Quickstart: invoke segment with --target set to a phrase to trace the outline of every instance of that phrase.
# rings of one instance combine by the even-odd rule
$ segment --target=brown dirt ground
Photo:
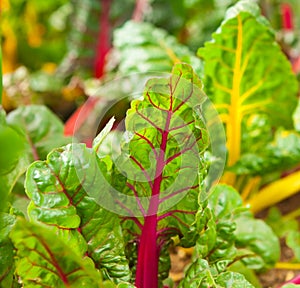
[[[300,270],[288,270],[276,269],[272,269],[264,274],[259,275],[260,280],[263,288],[278,288],[282,284],[287,281],[293,278],[300,273]],[[182,278],[184,269],[190,261],[191,257],[191,249],[186,249],[175,247],[171,252],[171,263],[172,267],[169,276],[175,281],[180,281]],[[300,203],[300,193],[296,194],[298,195],[293,196],[277,205],[283,214],[285,214],[299,207]],[[282,253],[280,261],[287,262],[293,258],[293,252],[285,245],[284,241],[281,241],[281,251]],[[267,211],[263,211],[256,217],[263,218],[267,215]]]

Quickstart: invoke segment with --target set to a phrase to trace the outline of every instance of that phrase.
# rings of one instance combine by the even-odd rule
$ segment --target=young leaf
[[[53,148],[57,148],[70,142],[70,139],[63,136],[63,122],[56,116],[45,106],[32,105],[28,106],[20,107],[10,113],[7,117],[7,121],[9,125],[14,127],[19,133],[23,135],[27,143],[26,152],[30,156],[31,162],[34,160],[45,159],[47,155]]]
[[[279,172],[288,169],[297,165],[300,161],[300,134],[293,131],[287,131],[277,130],[275,135],[275,139],[264,147],[259,150],[256,154],[252,153],[246,153],[242,155],[240,159],[230,170],[237,174],[264,175],[278,171]]]
[[[117,282],[130,280],[130,273],[124,253],[124,245],[118,216],[100,207],[87,193],[96,190],[101,189],[103,178],[100,173],[99,164],[95,152],[91,149],[86,148],[84,144],[74,144],[53,150],[47,157],[47,161],[38,161],[34,163],[28,168],[26,180],[25,184],[28,197],[32,200],[28,210],[29,215],[34,221],[38,221],[51,226],[55,226],[61,238],[68,242],[79,255],[83,255],[86,251],[95,262],[97,268],[102,269],[106,277],[114,279]]]
[[[207,261],[203,259],[198,259],[191,265],[185,274],[184,278],[180,283],[178,287],[179,288],[190,288],[205,287],[209,287],[206,281],[208,277],[212,278],[212,274],[216,274],[217,273],[214,269],[210,267]]]
[[[229,9],[221,26],[213,36],[213,41],[206,43],[204,48],[199,48],[199,56],[203,58],[205,62],[206,92],[217,107],[226,126],[227,146],[229,151],[228,166],[234,165],[241,156],[241,134],[242,121],[245,121],[251,112],[268,114],[272,126],[282,126],[288,128],[292,127],[291,115],[296,107],[296,96],[298,87],[296,79],[292,72],[290,64],[282,52],[280,47],[275,41],[275,36],[266,19],[261,16],[258,6],[254,1],[242,0],[233,7]]]
[[[89,258],[84,259],[73,253],[73,250],[50,230],[21,219],[19,219],[11,232],[10,236],[17,250],[18,261],[17,262],[17,272],[21,279],[25,287],[79,287],[101,287],[101,276],[95,268]]]
[[[267,217],[265,221],[272,229],[276,235],[280,238],[285,237],[292,231],[298,231],[299,229],[299,224],[297,220],[292,218],[293,219],[286,219],[281,213],[278,207],[274,206],[269,209]]]
[[[193,263],[189,268],[186,273],[185,277],[180,283],[178,287],[181,288],[189,288],[208,287],[212,287],[217,288],[221,287],[234,288],[241,288],[239,287],[248,288],[254,288],[245,278],[244,276],[238,273],[232,272],[226,272],[220,273],[214,268],[209,266],[208,262],[203,259],[199,259]]]
[[[264,221],[255,219],[244,215],[240,215],[242,216],[236,218],[235,222],[237,226],[235,233],[236,239],[236,246],[239,248],[245,249],[249,251],[249,257],[246,257],[241,260],[246,266],[252,269],[260,269],[273,267],[279,259],[280,255],[280,247],[278,239],[272,230]]]
[[[0,256],[1,254],[0,261],[0,287],[12,287],[14,270],[14,248],[8,236],[15,222],[15,218],[11,215],[3,213],[0,213]]]
[[[232,272],[224,272],[226,273],[221,273],[216,279],[216,284],[220,285],[220,287],[229,288],[241,288],[239,287],[247,288],[251,288],[255,287],[253,286],[247,281],[243,275],[238,273]]]
[[[279,240],[269,226],[261,220],[254,219],[248,209],[243,207],[241,197],[236,190],[226,185],[217,185],[212,191],[208,199],[209,206],[212,210],[216,218],[217,227],[221,227],[217,230],[215,243],[210,253],[210,260],[214,256],[219,258],[224,255],[228,259],[234,259],[239,251],[233,250],[232,244],[233,246],[233,242],[240,252],[244,254],[242,261],[246,266],[252,269],[259,269],[272,267],[279,258],[280,252]]]
[[[188,48],[178,43],[175,37],[168,35],[166,31],[158,28],[149,23],[141,22],[128,21],[120,28],[115,30],[113,39],[113,43],[119,54],[120,62],[118,69],[121,73],[125,74],[137,72],[151,72],[155,71],[164,72],[171,72],[173,65],[180,62],[191,64],[198,74],[201,74],[202,68],[201,62],[190,52]],[[135,37],[130,36],[135,34]]]
[[[290,231],[287,236],[286,240],[286,244],[293,250],[294,254],[295,257],[297,261],[300,261],[300,232],[298,231]]]
[[[119,170],[119,174],[123,173],[127,179],[123,187],[118,187],[123,193],[122,198],[115,200],[120,208],[135,222],[139,236],[135,234],[134,241],[139,241],[136,280],[136,286],[153,288],[158,286],[158,260],[161,248],[173,236],[177,235],[181,237],[190,230],[190,225],[194,220],[194,215],[198,209],[199,184],[198,173],[205,165],[203,154],[208,144],[208,136],[197,107],[204,103],[205,97],[201,89],[202,84],[190,66],[186,64],[178,64],[174,66],[170,79],[163,78],[151,79],[147,82],[143,99],[132,101],[131,108],[127,113],[126,122],[126,132],[121,147],[121,155],[115,160],[115,165]],[[112,179],[120,179],[117,173]]]
[[[25,150],[24,139],[19,133],[7,125],[4,110],[0,107],[0,183],[1,181],[0,189],[0,193],[2,200],[0,206],[0,211],[3,211],[5,208],[7,197],[12,190],[16,182],[20,176],[24,173],[26,168],[29,164],[29,158],[24,154]]]

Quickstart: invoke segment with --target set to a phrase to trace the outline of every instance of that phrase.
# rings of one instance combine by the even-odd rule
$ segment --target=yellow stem
[[[237,21],[238,19],[237,30],[237,43],[235,61],[233,79],[233,84],[231,94],[231,103],[229,113],[230,120],[227,124],[227,144],[229,152],[228,165],[231,166],[236,163],[240,156],[241,134],[241,117],[242,117],[240,109],[240,87],[242,74],[241,71],[242,49],[243,40],[242,21],[240,16],[238,14]]]
[[[284,220],[288,220],[295,219],[299,217],[300,217],[300,208],[297,209],[284,215],[283,218]]]
[[[281,262],[277,262],[275,266],[275,269],[279,269],[294,270],[300,270],[300,263],[293,263]]]
[[[256,213],[281,201],[295,194],[300,191],[300,170],[285,177],[271,183],[264,187],[248,201],[247,205],[249,205],[253,213]]]
[[[225,172],[220,181],[221,183],[225,183],[225,184],[233,186],[235,182],[236,176],[233,172]]]

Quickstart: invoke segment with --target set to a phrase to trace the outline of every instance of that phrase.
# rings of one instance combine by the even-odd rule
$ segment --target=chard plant
[[[239,1],[233,7],[229,8],[220,26],[212,36],[212,40],[205,43],[204,47],[200,47],[197,53],[201,60],[201,64],[188,57],[188,53],[182,54],[182,49],[163,40],[157,41],[158,37],[149,41],[148,24],[142,25],[131,23],[137,33],[139,39],[131,43],[127,37],[129,24],[122,27],[115,32],[114,46],[119,50],[120,56],[119,70],[124,73],[131,71],[143,71],[156,62],[161,55],[166,55],[164,59],[169,59],[159,63],[164,65],[168,62],[184,61],[191,64],[203,80],[204,84],[204,90],[217,109],[224,126],[226,135],[227,161],[224,175],[221,181],[234,187],[240,192],[245,204],[250,206],[255,214],[299,192],[299,169],[300,157],[299,116],[298,83],[295,75],[292,71],[290,63],[277,42],[275,32],[266,18],[262,16],[258,5],[252,1]],[[146,59],[148,65],[137,65],[135,51],[143,47],[145,55],[141,59]],[[299,208],[285,216],[295,219],[299,213]],[[287,263],[278,263],[277,267],[285,268]],[[297,269],[298,265],[287,266]],[[153,26],[151,31],[159,30]]]
[[[252,1],[240,1],[229,9],[219,29],[198,53],[199,59],[174,37],[148,23],[139,22],[141,15],[115,31],[113,45],[119,54],[117,66],[107,68],[106,74],[121,76],[133,72],[144,73],[150,70],[171,72],[167,76],[151,78],[145,85],[144,92],[132,101],[126,115],[124,132],[111,131],[114,124],[112,119],[94,140],[91,148],[62,135],[66,127],[48,108],[36,105],[21,107],[6,115],[2,109],[0,117],[0,192],[4,200],[0,205],[0,287],[172,287],[172,281],[169,277],[170,265],[169,249],[175,246],[194,247],[194,254],[178,287],[261,287],[255,274],[278,265],[280,250],[278,236],[287,236],[287,244],[293,248],[298,259],[299,229],[293,218],[299,214],[283,216],[275,210],[271,211],[266,223],[253,217],[252,213],[269,206],[299,191],[299,171],[277,181],[282,170],[292,168],[299,163],[299,107],[293,120],[292,116],[297,104],[297,82],[267,20],[261,16],[258,6]],[[204,91],[216,106],[226,131],[228,156],[226,170],[221,184],[217,184],[218,177],[211,177],[215,168],[221,169],[219,155],[214,154],[214,136],[221,136],[221,130],[211,123],[218,122],[217,115],[207,113],[207,100]],[[95,64],[95,75],[105,77],[103,65],[109,46],[107,42]],[[58,72],[68,73],[69,62],[64,60]],[[85,120],[74,118],[71,124],[89,124]],[[92,101],[84,116],[96,107]],[[103,14],[101,20],[107,29],[108,20]],[[100,37],[109,38],[106,29]],[[89,1],[88,9],[92,7],[93,1]],[[136,38],[128,37],[134,31]],[[135,78],[131,84],[138,85]],[[219,145],[224,152],[222,140]]]
[[[188,64],[176,64],[169,78],[153,78],[147,82],[142,98],[132,102],[125,121],[126,132],[122,133],[110,132],[113,121],[95,138],[93,148],[87,148],[85,144],[73,143],[52,150],[44,160],[35,161],[26,169],[25,192],[30,201],[25,209],[17,205],[13,198],[1,215],[1,249],[2,261],[0,266],[1,284],[7,287],[86,287],[171,287],[166,282],[170,268],[169,248],[175,245],[187,247],[195,246],[196,255],[179,287],[242,287],[254,287],[249,281],[256,282],[255,278],[247,280],[243,275],[235,271],[234,264],[259,270],[272,267],[279,257],[279,241],[272,231],[263,221],[254,219],[248,209],[244,208],[238,192],[226,185],[215,186],[208,194],[205,178],[210,167],[205,153],[210,146],[210,139],[205,119],[201,113],[206,99],[202,89],[202,83]],[[112,136],[120,144],[119,149],[106,152],[105,147]],[[43,148],[48,149],[45,142],[31,141],[31,150],[43,160],[43,154],[39,154],[39,143],[44,143]],[[28,127],[34,127],[36,120],[32,115],[26,118]],[[17,117],[17,111],[5,120],[12,123]],[[39,129],[33,129],[30,139],[36,139]],[[22,135],[22,129],[15,132]]]

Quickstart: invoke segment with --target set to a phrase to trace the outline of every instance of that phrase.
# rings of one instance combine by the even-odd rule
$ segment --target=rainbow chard
[[[135,232],[132,240],[138,247],[135,283],[136,287],[158,287],[161,280],[158,275],[162,278],[167,276],[168,263],[160,263],[159,259],[171,237],[177,235],[181,238],[189,232],[189,227],[194,220],[194,215],[198,209],[199,182],[198,173],[205,168],[205,162],[202,158],[208,143],[208,135],[197,109],[205,99],[200,81],[189,65],[179,64],[174,66],[171,77],[167,79],[152,79],[147,82],[143,99],[133,101],[126,117],[126,131],[125,136],[121,142],[121,152],[116,158],[115,165],[117,172],[113,172],[113,179],[119,178],[121,173],[127,176],[121,192],[128,196],[116,200],[115,205],[119,206],[120,212],[128,214],[123,220],[124,233]]]
[[[125,120],[125,132],[111,131],[114,124],[113,118],[95,139],[92,148],[87,148],[85,144],[74,143],[52,150],[44,161],[38,160],[30,165],[26,173],[25,189],[30,202],[23,213],[13,208],[10,214],[0,213],[0,229],[3,233],[0,238],[0,251],[2,256],[0,264],[0,283],[8,287],[20,284],[24,287],[40,286],[51,287],[114,287],[133,288],[133,283],[139,288],[169,287],[164,281],[168,276],[170,268],[169,249],[172,244],[187,247],[196,246],[195,257],[179,287],[198,287],[205,284],[214,287],[235,284],[231,287],[253,287],[241,274],[227,271],[227,267],[237,261],[247,269],[261,269],[271,267],[278,258],[278,241],[268,226],[261,221],[253,219],[247,208],[243,208],[241,197],[234,189],[224,185],[217,185],[209,194],[205,192],[212,167],[206,152],[211,149],[213,139],[205,107],[207,99],[202,91],[202,83],[188,64],[177,64],[168,78],[155,78],[148,80],[142,98],[132,101]],[[251,246],[247,241],[251,236]]]
[[[259,7],[254,1],[242,0],[227,11],[225,18],[218,30],[212,36],[213,40],[206,43],[204,47],[199,49],[198,54],[204,61],[205,91],[216,106],[226,129],[228,156],[228,170],[223,179],[227,183],[233,185],[242,192],[243,198],[247,199],[249,195],[253,196],[249,202],[252,207],[253,211],[258,211],[275,203],[299,191],[299,181],[294,185],[294,179],[299,179],[299,173],[262,190],[258,198],[254,192],[259,189],[262,183],[266,183],[265,179],[270,176],[270,172],[281,172],[285,169],[289,169],[299,163],[300,156],[298,145],[300,138],[299,134],[293,132],[293,121],[292,116],[297,104],[297,98],[298,84],[289,62],[276,41],[274,32],[266,18],[262,16]],[[289,147],[287,152],[286,146],[288,142]]]

